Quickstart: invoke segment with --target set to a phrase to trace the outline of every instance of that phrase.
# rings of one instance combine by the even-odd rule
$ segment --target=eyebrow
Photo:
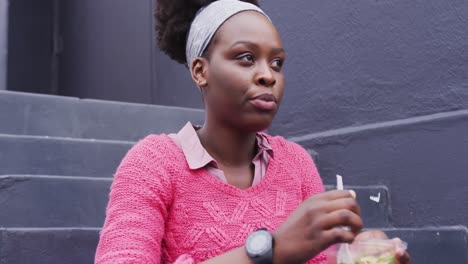
[[[252,46],[256,48],[259,46],[256,43],[248,41],[238,41],[231,45],[230,49],[237,45],[241,45]],[[284,48],[280,47],[281,48],[273,48],[273,52],[272,53],[276,54],[280,53],[284,53],[285,52]]]

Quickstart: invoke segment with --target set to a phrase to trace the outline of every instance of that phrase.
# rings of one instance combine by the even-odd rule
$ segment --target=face
[[[283,97],[284,81],[282,66],[285,59],[285,54],[279,34],[271,22],[263,15],[254,11],[245,11],[235,15],[226,21],[216,33],[208,50],[209,57],[204,63],[204,75],[207,84],[202,88],[207,116],[211,122],[218,122],[223,125],[245,132],[254,132],[261,131],[269,127],[277,111]]]

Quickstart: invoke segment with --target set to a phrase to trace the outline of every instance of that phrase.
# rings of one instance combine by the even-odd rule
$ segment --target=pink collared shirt
[[[219,167],[216,161],[206,150],[201,143],[196,132],[199,127],[195,127],[189,122],[176,134],[170,134],[168,135],[183,152],[190,169],[193,170],[205,168],[209,174],[222,181],[228,183],[223,171]],[[254,168],[254,178],[251,186],[253,186],[259,183],[265,175],[269,160],[273,157],[273,151],[266,137],[260,133],[256,133],[256,139],[258,152],[257,152],[252,161]]]

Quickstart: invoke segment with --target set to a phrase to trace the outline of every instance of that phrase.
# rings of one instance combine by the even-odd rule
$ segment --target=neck
[[[211,156],[218,162],[226,166],[237,166],[249,164],[255,155],[256,133],[254,132],[247,132],[239,131],[231,127],[220,125],[222,124],[215,124],[206,120],[206,121],[203,127],[197,131],[199,137],[202,144]]]

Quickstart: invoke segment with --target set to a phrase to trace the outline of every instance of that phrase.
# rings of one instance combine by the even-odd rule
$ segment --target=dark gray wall
[[[8,44],[7,85],[8,90],[44,93],[50,93],[53,85],[52,79],[53,37],[53,0],[14,0],[9,2]]]
[[[66,1],[61,4],[61,31],[63,39],[63,52],[61,58],[60,81],[60,94],[81,97],[148,103],[152,102],[151,84],[152,80],[151,73],[153,69],[150,54],[152,44],[150,32],[151,28],[151,21],[148,14],[151,7],[149,1],[105,0],[77,0],[75,1]]]
[[[468,108],[468,2],[464,0],[442,1],[436,0],[418,1],[316,1],[299,0],[293,3],[286,1],[263,1],[265,8],[272,17],[280,31],[284,40],[288,58],[285,68],[287,80],[286,96],[275,125],[270,132],[286,135],[297,135],[337,128],[451,110]]]
[[[155,43],[153,19],[152,15],[153,5],[153,0],[132,1],[124,0],[72,0],[61,3],[61,30],[63,38],[63,52],[60,62],[60,94],[85,98],[91,98],[146,103],[195,107],[201,107],[201,100],[184,67],[175,63],[169,63],[169,59],[158,50]]]
[[[188,73],[184,66],[174,63],[156,47],[152,11],[154,7],[154,0],[131,1],[123,0],[71,0],[67,1],[53,0],[40,1],[26,0],[14,0],[10,7],[8,46],[10,53],[8,59],[8,90],[64,95],[77,97],[132,102],[193,107],[202,108],[202,100]]]
[[[292,4],[286,1],[263,1],[262,5],[275,22],[284,40],[288,56],[285,71],[287,82],[285,100],[270,133],[291,136],[331,129],[459,109],[468,108],[468,4],[465,0],[442,1],[364,1],[314,2],[299,0]],[[202,107],[202,101],[185,68],[171,61],[156,48],[152,21],[153,0],[132,1],[120,0],[70,0],[60,2],[61,23],[60,31],[63,36],[63,52],[60,58],[59,93],[78,97],[196,107]],[[51,83],[50,73],[52,0],[42,1],[18,0],[13,2],[10,13],[19,14],[10,19],[14,30],[10,34],[9,89],[44,91]]]
[[[467,176],[468,166],[468,109],[454,112],[395,121],[308,135],[293,139],[304,147],[313,149],[319,153],[318,162],[321,175],[326,185],[336,182],[335,174],[341,174],[349,184],[357,185],[378,184],[387,186],[390,191],[393,218],[392,222],[397,226],[413,227],[419,226],[457,225],[462,224],[468,227],[468,180]]]
[[[383,185],[388,187],[389,222],[398,227],[412,227],[450,225],[468,225],[468,196],[466,191],[468,163],[468,4],[466,0],[389,1],[275,1],[263,1],[264,9],[269,13],[282,35],[288,55],[285,71],[287,81],[285,98],[279,114],[270,132],[291,138],[308,149],[317,151],[319,168],[325,184],[333,184],[337,173],[344,175],[346,185]],[[47,0],[43,1],[13,0],[9,9],[8,62],[8,89],[49,93],[57,88],[60,94],[81,97],[182,106],[201,107],[201,99],[185,68],[171,61],[155,48],[151,0],[132,1],[118,0]],[[3,145],[10,149],[3,169],[21,169],[25,173],[46,173],[41,169],[54,169],[53,174],[77,175],[76,170],[83,173],[83,166],[73,161],[73,156],[100,157],[105,149],[121,156],[126,146],[77,140],[2,136]],[[435,229],[431,236],[421,239],[419,253],[429,248],[424,240],[440,242],[444,234]],[[121,117],[115,110],[106,108],[96,112],[87,107],[83,113],[112,114],[118,124]],[[109,175],[103,167],[86,166],[88,176]],[[20,142],[24,149],[43,150],[51,155],[27,155],[35,152],[18,149]],[[66,155],[53,149],[75,149],[78,144],[82,150]],[[117,156],[105,155],[109,164],[118,164]],[[70,162],[57,167],[48,163],[61,159]],[[458,110],[462,111],[415,118],[422,115]],[[465,245],[456,240],[457,252],[463,252]],[[45,186],[44,181],[30,182],[34,186]],[[108,122],[90,122],[106,128]],[[13,252],[17,252],[17,244],[10,243]],[[60,8],[54,11],[54,3],[60,3]],[[58,26],[53,20],[60,13]],[[29,122],[24,122],[25,128],[31,128]],[[411,233],[400,229],[403,236]],[[81,102],[94,105],[100,102]],[[86,185],[79,190],[88,191]],[[465,235],[459,240],[466,242]],[[135,108],[127,106],[118,109]],[[411,251],[416,244],[410,244]]]
[[[264,1],[263,6],[273,19],[283,37],[288,56],[285,71],[287,80],[285,100],[270,133],[292,136],[331,129],[466,108],[468,103],[468,3],[462,0],[448,1],[415,1],[313,2],[302,0],[291,3],[283,1]],[[62,83],[64,94],[85,97],[157,103],[157,104],[202,107],[201,100],[184,67],[173,62],[155,48],[151,14],[152,0],[140,1],[131,4],[127,1],[88,1],[68,1],[65,14],[68,20],[63,29],[65,36]]]
[[[6,66],[7,60],[7,50],[8,28],[8,0],[0,0],[0,90],[6,90],[6,84],[7,64]]]
[[[464,0],[438,1],[323,1],[314,2],[303,0],[291,1],[263,1],[263,6],[277,26],[283,38],[288,58],[284,69],[287,80],[285,100],[270,133],[292,137],[311,133],[468,108],[468,2]],[[82,97],[184,106],[201,106],[201,99],[185,68],[171,61],[157,49],[154,40],[152,13],[153,5],[152,0],[137,1],[113,0],[71,0],[61,2],[60,30],[63,40],[63,49],[60,59],[59,90],[61,94]],[[317,150],[320,156],[319,162],[326,182],[330,184],[335,173],[354,175],[349,184],[386,184],[398,199],[396,223],[403,225],[407,216],[412,214],[410,206],[420,206],[418,198],[435,192],[440,185],[445,193],[458,186],[467,186],[464,132],[467,128],[464,119],[458,123],[429,123],[416,129],[403,127],[394,136],[390,130],[380,134],[365,134],[365,140],[349,144],[341,139],[325,144],[301,141],[306,147]],[[53,17],[52,2],[16,0],[10,9],[10,15],[15,14],[10,20],[9,47],[9,89],[32,87],[36,89],[50,86],[51,45],[52,33],[49,17]],[[407,224],[416,226],[423,223],[466,224],[468,217],[460,208],[454,217],[437,217],[439,213],[450,214],[449,205],[464,197],[458,192],[437,207],[433,214],[427,208]],[[429,186],[423,194],[402,198],[400,191],[406,194],[427,176],[436,177],[437,183]],[[439,160],[447,169],[433,168]],[[436,153],[447,159],[438,159]],[[440,176],[446,170],[450,175]],[[449,130],[440,132],[446,125]],[[378,174],[383,168],[389,171]]]
[[[199,91],[199,88],[194,85],[188,70],[185,66],[174,62],[166,55],[156,48],[155,55],[155,73],[157,82],[153,87],[157,94],[157,98],[156,103],[164,105],[181,106],[200,108],[203,108],[202,96]]]
[[[468,103],[468,3],[462,0],[448,1],[415,1],[313,2],[303,0],[292,3],[282,1],[264,1],[263,6],[273,19],[283,37],[288,56],[285,72],[287,82],[285,100],[270,133],[291,136],[343,127],[466,108]],[[67,95],[156,103],[166,105],[201,107],[201,99],[191,81],[185,68],[169,60],[155,48],[151,14],[151,0],[137,2],[131,4],[127,1],[87,1],[69,1],[66,16],[70,18],[63,31],[66,35],[62,87]]]

